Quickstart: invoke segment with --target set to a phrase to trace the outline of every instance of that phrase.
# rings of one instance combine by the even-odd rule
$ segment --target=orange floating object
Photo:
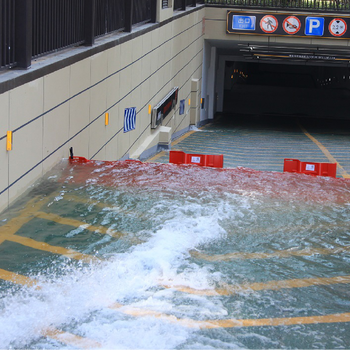
[[[178,164],[193,164],[197,165],[210,167],[223,168],[223,155],[212,155],[192,154],[188,154],[181,151],[170,151],[169,158],[169,163]]]
[[[302,162],[296,159],[284,159],[284,172],[290,172],[299,173],[316,176],[321,176],[336,177],[336,173],[337,163],[324,163],[306,162]]]

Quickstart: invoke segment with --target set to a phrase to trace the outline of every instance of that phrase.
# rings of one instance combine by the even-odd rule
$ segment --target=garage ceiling
[[[253,61],[258,61],[270,63],[296,64],[311,65],[334,66],[350,67],[350,48],[342,46],[309,46],[291,44],[269,43],[243,41],[221,40],[209,40],[210,44],[218,49],[218,54],[220,55],[237,56],[237,60],[250,62]]]

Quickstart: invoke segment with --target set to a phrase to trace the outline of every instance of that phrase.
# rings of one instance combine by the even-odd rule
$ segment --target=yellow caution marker
[[[7,131],[7,136],[6,149],[7,151],[11,151],[12,149],[12,131]]]

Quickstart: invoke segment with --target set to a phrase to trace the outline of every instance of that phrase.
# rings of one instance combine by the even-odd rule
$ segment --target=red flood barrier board
[[[296,159],[284,159],[284,172],[290,172],[299,173],[316,176],[326,176],[336,178],[336,173],[337,163],[324,163],[306,162],[302,162]]]
[[[188,154],[181,151],[170,151],[169,156],[169,163],[178,164],[193,164],[197,165],[210,167],[223,168],[223,155],[212,155],[192,154]]]

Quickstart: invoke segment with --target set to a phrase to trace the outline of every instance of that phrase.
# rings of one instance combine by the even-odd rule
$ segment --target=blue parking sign
[[[250,16],[234,15],[232,21],[232,29],[235,30],[255,30],[256,16]]]
[[[305,22],[305,35],[318,36],[323,36],[324,32],[324,18],[318,17],[306,17]]]

